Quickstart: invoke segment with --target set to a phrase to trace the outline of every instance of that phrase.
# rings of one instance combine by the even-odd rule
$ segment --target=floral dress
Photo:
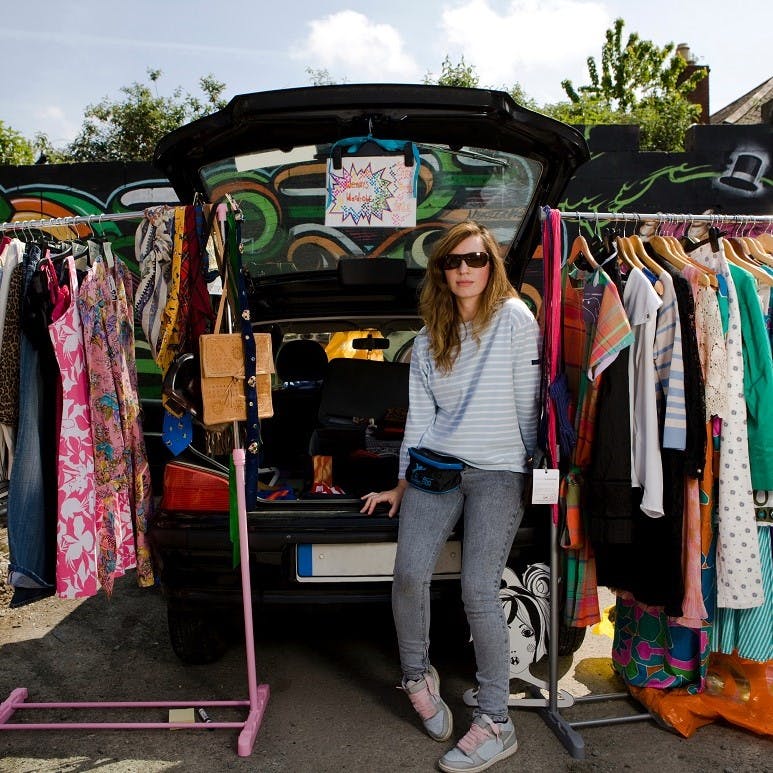
[[[62,397],[57,466],[58,490],[58,502],[56,572],[56,592],[61,598],[81,598],[95,595],[99,588],[97,574],[98,542],[98,525],[95,515],[94,461],[89,400],[89,381],[86,368],[81,321],[77,303],[77,281],[74,259],[69,256],[66,264],[69,280],[68,284],[60,288],[62,302],[58,316],[56,309],[49,331],[61,375]]]
[[[154,582],[149,550],[145,538],[152,501],[149,471],[140,422],[131,307],[129,300],[131,293],[130,278],[122,261],[116,257],[112,268],[101,254],[96,255],[91,269],[81,284],[78,297],[78,307],[82,318],[89,379],[89,390],[95,462],[96,517],[99,531],[98,575],[101,586],[110,594],[115,579],[136,565],[138,583],[146,587]]]

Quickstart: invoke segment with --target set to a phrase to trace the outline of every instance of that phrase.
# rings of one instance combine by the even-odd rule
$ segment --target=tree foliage
[[[572,124],[638,124],[641,130],[640,145],[642,150],[683,150],[684,132],[699,116],[699,108],[688,101],[688,96],[707,72],[702,69],[684,78],[685,60],[674,52],[673,42],[661,47],[632,33],[623,41],[624,19],[617,19],[612,28],[606,31],[599,64],[593,56],[587,59],[589,83],[576,88],[569,78],[561,82],[569,100],[540,107],[517,82],[507,89],[517,103]],[[81,130],[72,143],[64,149],[55,149],[43,133],[29,140],[0,120],[0,164],[30,164],[37,158],[51,162],[114,161],[150,160],[158,139],[168,132],[224,106],[225,85],[209,74],[199,79],[201,96],[193,95],[177,87],[169,97],[159,96],[155,88],[162,74],[160,70],[148,69],[148,83],[135,82],[122,88],[120,99],[105,98],[86,109]],[[437,77],[428,72],[423,81],[427,84],[475,88],[481,82],[474,65],[466,63],[463,56],[455,63],[447,53]],[[307,67],[306,72],[314,86],[332,85],[337,82],[328,70]]]
[[[447,86],[477,88],[481,81],[474,65],[466,64],[463,55],[455,65],[447,54],[441,66],[441,73],[437,78],[431,73],[427,73],[424,79],[424,84]],[[537,107],[536,102],[526,94],[519,82],[517,82],[508,89],[504,87],[500,90],[506,90],[518,104],[534,109]]]
[[[162,74],[160,70],[148,69],[149,84],[136,82],[120,89],[124,97],[116,100],[106,97],[97,104],[87,107],[81,131],[65,152],[67,160],[79,162],[90,161],[127,161],[150,160],[157,142],[163,135],[190,121],[203,116],[226,105],[222,96],[225,86],[210,74],[199,79],[202,97],[185,92],[178,86],[169,97],[159,96],[152,87],[158,82]]]
[[[699,117],[700,107],[689,102],[688,97],[707,73],[703,68],[686,77],[682,76],[688,63],[674,51],[673,42],[661,47],[648,40],[642,40],[634,31],[623,44],[624,19],[617,18],[612,29],[607,29],[601,53],[601,68],[592,56],[587,61],[589,84],[575,88],[571,80],[561,81],[570,102],[547,106],[546,112],[571,123],[638,123],[641,128],[640,146],[642,150],[682,150],[685,130]]]
[[[441,66],[441,73],[436,79],[432,73],[427,73],[424,79],[424,83],[445,86],[475,88],[478,86],[480,78],[475,71],[475,66],[466,64],[463,55],[460,59],[455,65],[447,54]]]
[[[536,101],[526,93],[520,83],[517,82],[507,90],[508,92],[515,102],[524,107],[534,110],[539,110],[539,107]]]
[[[319,86],[336,85],[337,82],[326,68],[318,68],[306,67],[306,72],[309,77],[312,86]]]
[[[587,64],[591,83],[576,90],[570,80],[562,80],[562,86],[573,103],[581,101],[580,94],[593,100],[598,100],[614,110],[629,112],[648,100],[679,96],[686,99],[705,75],[703,71],[697,71],[680,83],[680,77],[688,63],[680,56],[674,53],[674,43],[669,43],[661,48],[651,41],[641,39],[636,32],[630,34],[626,43],[622,44],[624,20],[617,18],[612,29],[607,29],[601,55],[601,75],[594,57],[588,57]]]
[[[616,124],[628,124],[635,123],[634,116],[614,109],[598,99],[584,98],[577,102],[564,101],[545,105],[537,109],[545,114],[569,124],[589,126]]]
[[[0,164],[9,165],[20,165],[33,163],[35,159],[35,150],[33,144],[28,140],[24,138],[22,134],[0,120]]]

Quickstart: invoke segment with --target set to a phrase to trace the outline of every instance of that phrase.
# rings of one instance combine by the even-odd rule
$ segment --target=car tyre
[[[586,627],[578,627],[568,626],[560,621],[558,636],[558,656],[570,656],[576,652],[581,646],[584,640],[586,632]]]
[[[168,629],[173,650],[179,659],[186,664],[197,665],[213,663],[223,657],[228,645],[227,636],[214,615],[194,610],[169,606],[167,610]]]

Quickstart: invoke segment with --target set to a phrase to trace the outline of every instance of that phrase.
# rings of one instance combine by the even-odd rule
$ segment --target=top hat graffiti
[[[748,152],[739,152],[729,166],[727,172],[717,181],[724,186],[747,193],[754,193],[760,190],[760,181],[763,169],[766,164],[766,159],[756,153]]]

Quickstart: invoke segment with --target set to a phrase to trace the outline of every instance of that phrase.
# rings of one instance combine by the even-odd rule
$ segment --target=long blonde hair
[[[451,369],[459,353],[461,341],[459,331],[461,319],[455,297],[449,288],[441,264],[443,258],[468,237],[479,236],[490,257],[490,272],[472,328],[472,335],[477,340],[505,299],[519,296],[507,277],[505,265],[496,241],[488,229],[474,221],[468,220],[452,226],[437,242],[428,263],[419,298],[419,311],[427,329],[430,352],[439,369],[446,372]]]

